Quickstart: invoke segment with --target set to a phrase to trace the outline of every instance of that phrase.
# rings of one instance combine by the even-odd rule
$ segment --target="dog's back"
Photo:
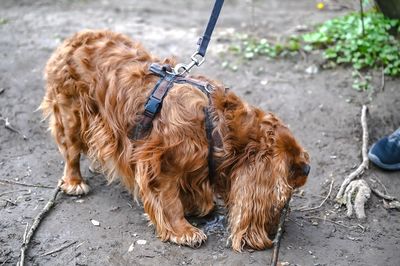
[[[127,131],[134,120],[145,100],[145,84],[156,78],[146,74],[147,66],[153,59],[138,43],[134,43],[126,36],[107,31],[85,31],[76,34],[64,42],[55,52],[48,61],[45,71],[46,85],[46,94],[41,106],[45,116],[50,118],[50,129],[60,149],[67,161],[72,166],[79,164],[78,155],[81,151],[88,154],[92,159],[99,160],[109,174],[110,179],[114,179],[116,175],[133,176],[132,170],[126,162],[130,160],[131,154],[127,151],[131,146]],[[88,186],[82,188],[76,187],[68,189],[70,193],[77,194],[87,192]],[[70,173],[74,175],[81,175],[76,173]],[[125,180],[133,185],[131,181]]]

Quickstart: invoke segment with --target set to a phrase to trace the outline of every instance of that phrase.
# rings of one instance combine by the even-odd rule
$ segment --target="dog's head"
[[[227,128],[224,144],[233,158],[229,172],[230,180],[230,189],[228,198],[229,218],[232,246],[234,250],[240,251],[246,245],[255,249],[263,249],[271,246],[272,242],[267,235],[273,233],[279,220],[279,215],[286,202],[290,197],[294,189],[305,184],[310,170],[308,154],[296,140],[288,128],[277,118],[272,114],[266,114],[259,109],[251,107],[229,94],[225,99],[225,112],[224,117]]]

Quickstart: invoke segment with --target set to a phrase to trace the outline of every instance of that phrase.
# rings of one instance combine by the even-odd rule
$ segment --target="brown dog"
[[[161,240],[189,246],[199,246],[207,237],[201,230],[193,226],[185,219],[185,214],[204,216],[214,209],[214,196],[221,195],[229,212],[230,237],[233,249],[239,251],[246,245],[255,249],[271,248],[272,242],[267,235],[274,233],[281,210],[294,189],[305,184],[309,172],[308,155],[294,138],[288,128],[274,115],[248,105],[233,93],[214,83],[215,89],[212,94],[214,130],[221,136],[222,145],[216,149],[213,155],[218,164],[215,183],[211,183],[208,177],[208,143],[205,130],[204,107],[209,105],[207,96],[190,84],[175,84],[165,98],[161,111],[154,120],[151,132],[141,140],[132,140],[128,136],[144,109],[144,103],[159,78],[148,71],[149,65],[160,60],[152,56],[139,44],[122,35],[107,31],[86,31],[77,34],[63,43],[50,58],[46,67],[47,91],[41,106],[45,116],[50,118],[50,129],[65,160],[62,189],[68,194],[85,194],[90,190],[80,174],[80,154],[84,153],[92,160],[101,165],[109,181],[119,179],[136,197],[140,197],[145,211],[154,225]],[[173,65],[172,59],[163,61]]]

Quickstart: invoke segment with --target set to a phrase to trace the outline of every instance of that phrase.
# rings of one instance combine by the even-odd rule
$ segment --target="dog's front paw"
[[[181,234],[171,234],[170,238],[169,240],[174,243],[181,245],[189,246],[193,248],[197,248],[201,246],[201,244],[207,240],[207,237],[203,231],[197,228],[192,226],[193,227],[188,227],[183,230]]]
[[[69,195],[82,195],[86,194],[90,191],[90,187],[81,179],[79,181],[72,179],[64,179],[64,178],[59,182],[62,184],[59,184],[60,187],[63,192]]]

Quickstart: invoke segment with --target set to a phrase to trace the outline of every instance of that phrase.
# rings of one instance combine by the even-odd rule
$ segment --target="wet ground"
[[[291,205],[295,208],[319,205],[327,194],[332,178],[334,182],[333,193],[323,206],[313,211],[292,211],[286,223],[279,260],[295,265],[399,265],[400,219],[399,212],[383,209],[382,200],[373,195],[366,206],[367,220],[363,222],[346,218],[345,211],[332,200],[345,176],[361,161],[361,127],[359,121],[361,105],[367,103],[370,109],[368,118],[371,143],[400,126],[400,95],[399,80],[387,78],[382,92],[379,70],[373,76],[374,93],[358,92],[351,89],[352,79],[350,69],[320,70],[315,75],[304,72],[308,67],[319,63],[316,56],[300,57],[276,60],[259,59],[247,62],[219,54],[229,46],[232,32],[255,32],[261,36],[276,37],[293,33],[298,26],[311,25],[349,11],[341,8],[319,11],[315,9],[315,2],[310,0],[286,1],[257,1],[252,5],[247,1],[226,1],[205,65],[198,72],[222,81],[251,103],[278,114],[290,127],[309,152],[312,159],[312,172],[302,194],[295,196]],[[201,34],[209,15],[211,1],[127,1],[91,1],[87,0],[63,1],[40,0],[36,1],[2,0],[0,4],[0,115],[27,136],[27,139],[5,128],[4,121],[0,121],[0,178],[24,183],[41,184],[53,187],[62,173],[63,165],[62,160],[39,112],[35,112],[44,94],[42,73],[46,60],[62,40],[77,31],[87,28],[106,28],[125,33],[143,43],[152,53],[162,56],[174,54],[186,62],[194,50],[197,38]],[[236,253],[225,247],[227,235],[224,225],[223,210],[204,219],[191,221],[207,231],[209,241],[197,250],[162,242],[155,237],[154,229],[148,226],[141,207],[136,205],[129,194],[118,184],[107,185],[103,176],[91,174],[84,160],[83,171],[92,188],[92,193],[82,198],[60,195],[54,208],[44,221],[34,237],[27,259],[27,265],[262,265],[270,263],[271,250]],[[19,258],[19,250],[26,223],[31,223],[51,195],[51,189],[30,187],[0,183],[0,265],[15,265]],[[391,195],[400,197],[400,172],[384,172],[372,166],[363,176],[370,184],[379,179]],[[225,60],[238,65],[236,73],[221,66]],[[51,255],[45,253],[71,243],[75,244]],[[90,220],[98,221],[100,226],[95,226]]]

